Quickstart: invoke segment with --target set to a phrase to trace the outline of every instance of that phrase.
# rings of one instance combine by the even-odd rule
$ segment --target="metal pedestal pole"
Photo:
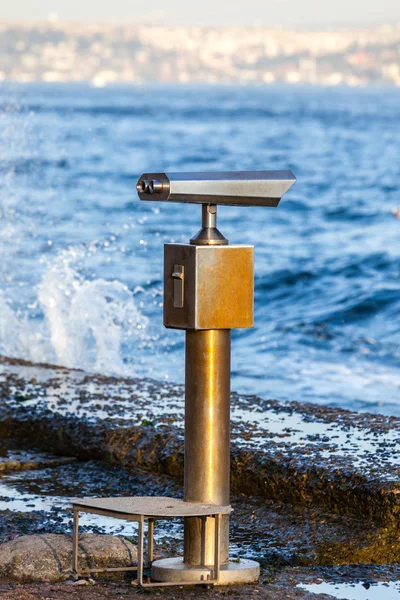
[[[230,330],[216,330],[190,331],[186,331],[185,388],[185,435],[184,500],[191,502],[208,503],[227,506],[230,502],[229,484],[230,478],[230,360],[231,334]],[[209,518],[205,524],[198,518],[185,519],[184,554],[184,562],[191,565],[212,565],[214,553],[214,519]],[[221,523],[221,564],[228,563],[229,547],[229,516],[223,516]],[[205,556],[200,555],[201,535],[206,537]]]
[[[186,331],[185,404],[185,484],[184,499],[189,502],[208,503],[219,505],[229,505],[230,443],[230,329],[190,331]],[[210,576],[210,570],[204,566],[212,567],[214,560],[214,519],[203,517],[185,518],[184,535],[184,558],[158,560],[153,563],[152,574],[153,578],[159,581],[186,581],[192,579],[197,581],[202,578],[206,581]],[[259,564],[253,561],[243,560],[239,562],[229,563],[229,516],[224,515],[221,520],[220,584],[253,582],[259,579]]]

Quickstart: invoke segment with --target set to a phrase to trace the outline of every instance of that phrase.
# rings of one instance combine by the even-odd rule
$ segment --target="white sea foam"
[[[79,273],[76,264],[84,259],[85,247],[77,247],[62,252],[45,269],[41,282],[37,287],[37,296],[38,306],[43,312],[43,320],[33,320],[19,311],[13,309],[4,296],[0,296],[0,354],[36,361],[52,362],[72,368],[80,368],[88,371],[119,375],[132,374],[132,365],[124,366],[122,347],[124,343],[131,343],[137,340],[138,346],[145,341],[148,319],[137,308],[133,294],[127,286],[119,281],[107,281],[100,278],[89,280]]]
[[[43,324],[36,324],[19,311],[13,309],[7,300],[3,292],[0,291],[0,354],[18,358],[22,358],[36,362],[46,361],[51,362],[51,359],[55,356],[50,345],[46,340]]]

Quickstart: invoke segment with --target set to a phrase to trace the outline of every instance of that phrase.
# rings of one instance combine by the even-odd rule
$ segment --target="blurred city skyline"
[[[144,26],[139,24],[85,23],[52,21],[45,23],[22,23],[0,22],[0,81],[37,82],[88,82],[95,86],[101,87],[108,84],[158,82],[164,83],[261,84],[281,83],[332,86],[400,85],[400,24],[329,31],[325,29],[297,31],[289,28],[246,27]]]
[[[28,0],[16,0],[0,5],[0,21],[70,21],[126,23],[145,23],[169,26],[179,25],[218,26],[228,25],[251,26],[256,25],[269,27],[278,26],[298,28],[311,27],[327,27],[332,28],[387,24],[392,25],[400,21],[400,3],[396,0],[383,0],[376,2],[361,0],[338,0],[334,3],[321,2],[317,0],[304,0],[300,2],[293,0],[233,0],[228,4],[204,0],[200,3],[188,3],[181,0],[170,0],[167,5],[163,0],[130,1],[132,0],[115,0],[111,3],[92,0],[43,0],[39,3]]]

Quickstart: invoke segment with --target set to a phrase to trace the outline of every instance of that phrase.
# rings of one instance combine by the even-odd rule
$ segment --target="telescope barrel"
[[[214,204],[240,206],[260,206],[277,207],[282,196],[286,193],[296,180],[291,170],[280,170],[278,171],[251,171],[187,173],[145,173],[139,179],[137,185],[138,196],[142,200],[153,200],[171,202],[181,202],[201,204]]]

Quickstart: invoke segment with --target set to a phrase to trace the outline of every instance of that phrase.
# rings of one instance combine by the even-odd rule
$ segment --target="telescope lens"
[[[139,182],[137,184],[137,188],[138,192],[143,193],[144,193],[147,191],[149,191],[149,182],[145,180],[139,180]]]

